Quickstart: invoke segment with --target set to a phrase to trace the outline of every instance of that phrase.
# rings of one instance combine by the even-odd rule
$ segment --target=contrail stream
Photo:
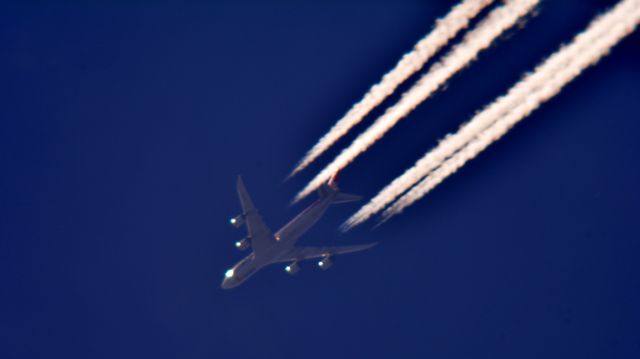
[[[495,101],[483,111],[475,116],[473,120],[462,126],[458,132],[447,136],[432,150],[419,160],[403,174],[395,179],[375,196],[372,200],[347,220],[342,228],[347,229],[363,222],[386,207],[386,206],[436,168],[447,158],[464,146],[481,132],[498,119],[504,116],[516,106],[520,104],[532,90],[544,85],[562,68],[566,66],[575,56],[580,56],[585,47],[590,47],[590,42],[602,35],[606,28],[598,27],[598,31],[585,32],[577,36],[573,46],[565,48],[562,52],[550,57],[532,73],[519,82],[509,90],[508,94],[499,100]],[[583,37],[589,37],[582,41],[576,41]]]
[[[446,16],[436,21],[435,28],[415,45],[412,51],[404,55],[392,70],[382,77],[380,82],[372,87],[359,102],[354,105],[307,153],[290,175],[294,175],[305,168],[323,153],[385,99],[394,92],[396,88],[416,72],[420,70],[427,61],[463,29],[467,27],[470,21],[484,8],[493,2],[493,0],[465,0],[453,8]]]
[[[458,152],[444,162],[390,207],[383,212],[384,221],[399,213],[404,209],[425,195],[450,175],[454,173],[468,161],[475,157],[492,143],[499,139],[521,120],[526,117],[543,103],[558,94],[565,85],[580,75],[583,70],[596,63],[604,56],[622,39],[633,31],[640,22],[640,0],[623,0],[607,13],[600,16],[589,25],[587,29],[577,36],[572,43],[558,51],[537,68],[536,72],[524,79],[521,83],[530,82],[533,86],[524,89],[531,91],[525,99],[505,115],[497,118],[492,125]],[[548,78],[548,82],[541,86],[530,80],[535,74]],[[551,65],[555,62],[564,63],[568,60],[567,64],[559,72]],[[510,101],[511,91],[506,95],[500,98],[494,102]],[[555,74],[548,73],[555,70]],[[575,51],[580,51],[576,56]],[[570,59],[565,58],[570,54]],[[487,110],[494,106],[490,105]]]
[[[432,94],[452,76],[474,60],[478,53],[488,47],[499,35],[512,26],[522,17],[532,10],[539,0],[512,0],[492,11],[477,27],[466,34],[461,43],[455,46],[449,53],[445,55],[443,60],[436,64],[409,90],[404,94],[397,104],[391,107],[371,126],[362,134],[330,164],[321,171],[295,198],[294,202],[303,198],[329,179],[333,175],[346,166],[383,136],[392,127]]]

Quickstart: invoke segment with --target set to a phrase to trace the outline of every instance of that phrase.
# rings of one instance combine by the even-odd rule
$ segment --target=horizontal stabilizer
[[[340,192],[335,181],[335,177],[329,181],[319,187],[317,191],[320,198],[324,199],[328,197],[332,197],[330,202],[333,204],[345,203],[352,202],[360,200],[362,196]]]
[[[363,198],[362,197],[362,196],[340,192],[340,193],[336,194],[332,202],[334,204],[345,203],[357,201]]]

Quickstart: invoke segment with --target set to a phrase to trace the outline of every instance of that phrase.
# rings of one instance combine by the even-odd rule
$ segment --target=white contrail
[[[512,0],[495,9],[474,29],[467,33],[461,43],[457,45],[446,55],[442,61],[434,65],[412,88],[405,93],[398,103],[390,108],[369,128],[362,134],[330,164],[321,171],[296,197],[294,201],[300,200],[324,183],[332,176],[347,165],[384,135],[392,127],[432,94],[452,76],[471,62],[481,50],[486,49],[499,35],[512,26],[522,17],[532,10],[539,0]]]
[[[570,63],[553,77],[547,84],[534,90],[524,101],[506,115],[498,120],[461,150],[442,164],[391,206],[383,214],[385,220],[399,213],[405,208],[421,198],[450,175],[454,173],[469,160],[475,157],[488,146],[503,136],[509,129],[536,109],[544,102],[558,94],[564,86],[579,75],[586,68],[596,63],[605,55],[623,38],[632,32],[640,22],[640,0],[623,0],[610,11],[594,20],[584,32],[577,36],[571,44],[557,52],[538,68],[538,72],[546,70],[546,63],[561,56],[575,48],[583,48],[581,56],[574,57]],[[508,94],[496,101],[507,101]]]
[[[548,59],[534,71],[510,89],[507,95],[500,99],[495,101],[483,111],[475,116],[473,120],[462,126],[458,132],[447,136],[432,150],[419,160],[416,164],[394,180],[376,195],[373,199],[347,220],[343,226],[345,230],[361,223],[377,213],[436,168],[445,160],[465,145],[494,122],[504,116],[512,109],[520,104],[533,90],[545,85],[550,81],[550,77],[555,76],[559,70],[566,67],[577,56],[584,56],[582,51],[603,34],[607,29],[600,25],[595,31],[585,32],[577,36],[573,44]],[[579,41],[583,37],[587,38]]]
[[[404,55],[392,70],[382,77],[380,82],[372,87],[359,102],[354,105],[307,153],[290,175],[294,175],[305,168],[357,124],[373,109],[394,92],[397,87],[415,73],[420,70],[427,61],[463,29],[467,27],[470,21],[484,8],[493,2],[493,0],[465,0],[453,8],[446,16],[436,21],[435,28],[415,45],[412,51]]]

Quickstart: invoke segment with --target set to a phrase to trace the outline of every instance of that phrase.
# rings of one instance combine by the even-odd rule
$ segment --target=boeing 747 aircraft
[[[289,263],[285,268],[286,273],[293,274],[299,271],[298,262],[306,259],[321,258],[317,265],[322,269],[327,269],[332,265],[331,257],[335,255],[359,251],[370,248],[377,243],[360,245],[325,247],[302,247],[294,245],[302,235],[318,221],[330,205],[355,201],[360,199],[360,196],[343,193],[338,190],[334,177],[318,190],[319,198],[307,208],[274,234],[264,223],[258,211],[255,207],[245,187],[240,175],[237,181],[237,189],[243,213],[229,220],[231,224],[238,228],[244,223],[248,231],[248,236],[236,242],[236,247],[241,250],[252,248],[252,252],[230,269],[226,271],[221,287],[227,289],[235,287],[241,284],[263,267],[276,263]]]

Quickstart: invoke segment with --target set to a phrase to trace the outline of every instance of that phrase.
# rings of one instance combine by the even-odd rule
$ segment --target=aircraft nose
[[[224,278],[221,285],[221,288],[226,289],[234,288],[242,283],[245,277],[242,277],[237,274],[235,268],[233,268],[226,271],[225,274]]]
[[[224,289],[228,289],[229,287],[228,279],[227,278],[223,279],[223,280],[221,284],[221,288]]]
[[[232,287],[231,279],[229,278],[224,278],[221,284],[221,288],[224,289],[228,289]]]
[[[222,281],[221,286],[221,288],[224,289],[230,289],[235,287],[239,284],[237,281],[232,278],[226,278]]]
[[[229,289],[234,287],[238,285],[237,280],[237,279],[232,273],[232,271],[230,275],[230,271],[227,271],[223,280],[221,284],[221,288],[224,289]]]

